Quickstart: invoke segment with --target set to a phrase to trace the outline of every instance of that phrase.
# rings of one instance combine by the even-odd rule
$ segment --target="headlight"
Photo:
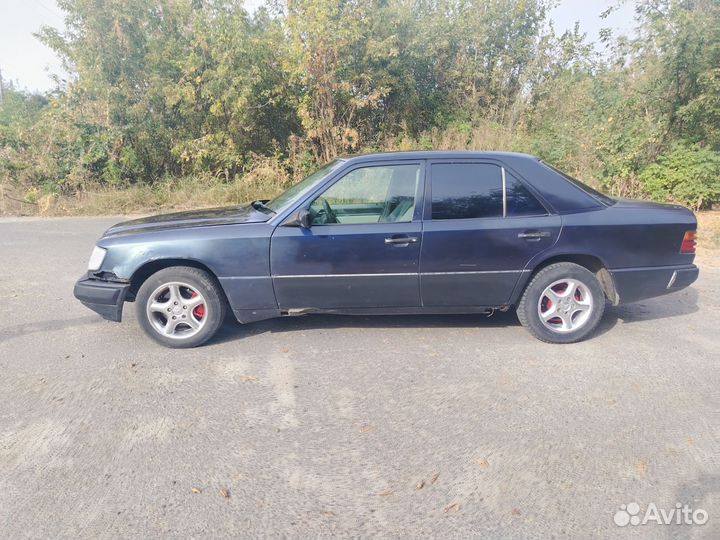
[[[106,254],[106,249],[96,246],[95,246],[90,257],[88,265],[88,271],[94,271],[99,270],[102,264]]]

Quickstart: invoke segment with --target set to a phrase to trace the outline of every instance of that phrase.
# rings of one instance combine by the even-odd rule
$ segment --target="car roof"
[[[484,158],[488,159],[497,158],[514,158],[527,159],[538,161],[537,157],[527,154],[511,152],[489,151],[469,151],[447,150],[436,150],[428,151],[421,150],[417,151],[405,151],[359,154],[341,156],[341,159],[351,162],[359,162],[385,160],[420,159],[473,159]]]

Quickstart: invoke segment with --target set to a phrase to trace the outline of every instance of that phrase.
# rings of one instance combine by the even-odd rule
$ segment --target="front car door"
[[[500,306],[507,303],[516,284],[531,259],[554,244],[560,232],[561,218],[550,213],[529,186],[500,163],[492,160],[429,161],[426,186],[424,231],[420,267],[421,293],[424,306]]]
[[[325,309],[419,307],[420,301],[418,270],[422,229],[422,195],[424,187],[424,162],[412,161],[361,163],[344,172],[319,194],[299,205],[309,209],[312,221],[310,228],[282,225],[276,228],[271,240],[271,272],[276,296],[281,309]]]

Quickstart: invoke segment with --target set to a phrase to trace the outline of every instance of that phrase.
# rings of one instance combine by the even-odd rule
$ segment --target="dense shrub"
[[[640,179],[649,196],[656,200],[663,201],[673,201],[697,209],[709,208],[715,203],[720,202],[720,154],[705,148],[684,146],[678,145],[668,154],[660,156],[657,163],[650,165],[641,172]]]

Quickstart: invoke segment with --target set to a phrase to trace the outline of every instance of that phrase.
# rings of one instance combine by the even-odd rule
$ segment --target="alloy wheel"
[[[147,316],[154,330],[164,336],[175,339],[184,339],[194,336],[203,328],[208,317],[208,306],[204,296],[194,287],[184,282],[170,282],[162,285],[155,289],[148,299],[146,309]]]
[[[592,313],[594,306],[594,299],[587,285],[576,279],[561,279],[554,282],[545,288],[538,301],[538,313],[541,321],[545,327],[554,332],[565,333],[576,331],[586,324]]]

